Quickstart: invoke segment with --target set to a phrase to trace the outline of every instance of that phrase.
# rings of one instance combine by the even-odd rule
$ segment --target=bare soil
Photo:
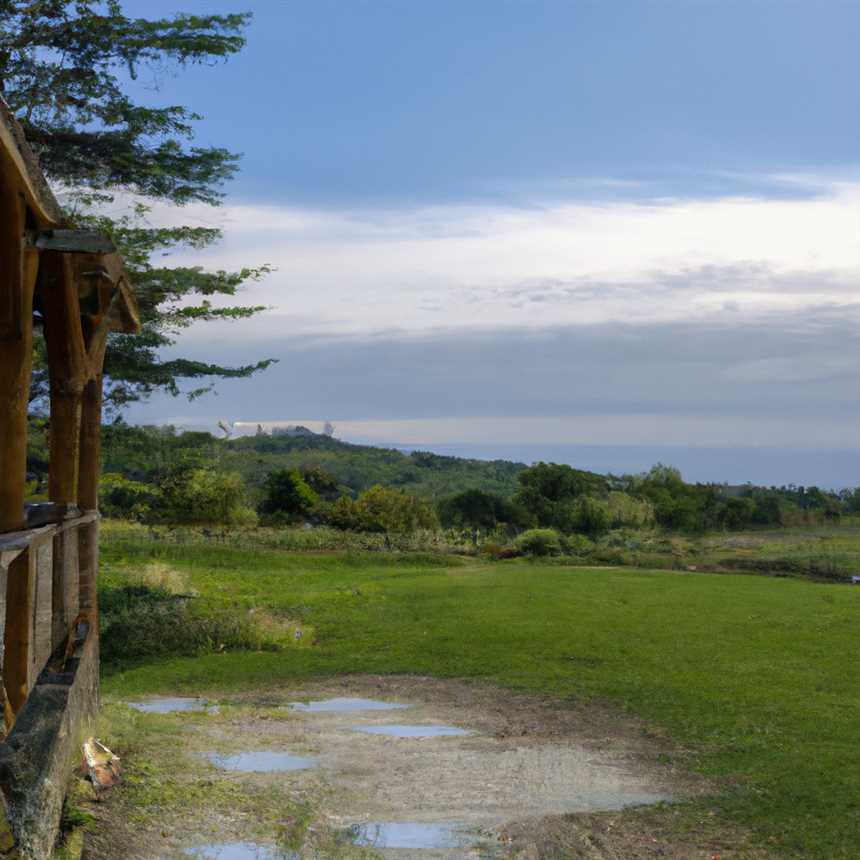
[[[689,752],[670,745],[658,729],[606,705],[525,696],[487,684],[408,676],[353,676],[295,688],[273,689],[222,698],[223,713],[187,720],[187,749],[178,750],[177,767],[185,755],[199,768],[202,753],[274,750],[317,759],[312,769],[277,773],[218,773],[261,796],[284,789],[292,800],[304,803],[313,822],[299,857],[355,856],[336,835],[370,822],[454,823],[475,835],[470,848],[391,848],[362,854],[393,860],[451,858],[596,858],[622,860],[659,857],[688,860],[769,857],[706,806],[713,787],[685,770]],[[158,819],[129,826],[120,788],[96,808],[99,825],[88,840],[88,860],[182,857],[193,845],[229,841],[255,841],[265,845],[247,811],[229,815],[206,806],[174,816],[168,808]],[[288,708],[290,701],[350,696],[409,704],[409,709],[342,713],[296,712]],[[466,737],[400,738],[356,732],[355,727],[403,724],[453,725],[471,731]]]

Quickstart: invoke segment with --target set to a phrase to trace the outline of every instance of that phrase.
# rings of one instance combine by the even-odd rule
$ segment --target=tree
[[[0,0],[0,90],[21,123],[49,181],[69,192],[67,207],[76,224],[109,233],[124,258],[139,301],[143,330],[140,336],[111,335],[105,361],[108,406],[116,408],[160,389],[178,395],[181,380],[202,380],[208,377],[246,377],[270,365],[270,359],[235,368],[183,358],[160,360],[159,349],[173,344],[183,329],[197,321],[248,318],[264,309],[256,306],[212,307],[211,296],[233,296],[242,285],[267,273],[266,265],[233,272],[207,272],[198,267],[173,267],[151,263],[179,246],[206,247],[221,238],[218,230],[197,227],[153,228],[145,223],[148,204],[139,200],[127,215],[114,220],[98,210],[103,204],[113,203],[118,192],[182,205],[193,201],[219,204],[222,184],[236,172],[239,157],[223,148],[188,145],[198,115],[184,106],[149,107],[135,103],[127,93],[127,81],[145,67],[160,74],[165,67],[221,61],[241,50],[249,14],[183,15],[151,20],[124,16],[119,0]],[[46,393],[37,353],[33,395],[38,404]],[[188,394],[193,398],[212,387],[198,383]]]
[[[528,525],[529,517],[526,512],[500,495],[475,488],[467,490],[444,499],[438,505],[439,516],[443,524],[447,526],[464,527],[491,530],[501,523],[517,525]]]
[[[574,500],[585,495],[599,495],[605,493],[607,486],[606,479],[600,475],[575,469],[567,465],[540,462],[522,471],[518,476],[520,487],[513,500],[535,517],[539,526],[556,528],[566,532],[574,529],[572,522]]]
[[[263,485],[264,498],[260,506],[260,512],[268,516],[292,519],[300,518],[309,514],[319,504],[319,497],[305,481],[297,470],[288,470],[284,469],[269,473]]]
[[[356,501],[344,495],[333,504],[328,512],[328,521],[337,528],[363,531],[407,534],[420,529],[437,529],[439,524],[435,512],[429,503],[402,490],[375,485],[362,493]]]

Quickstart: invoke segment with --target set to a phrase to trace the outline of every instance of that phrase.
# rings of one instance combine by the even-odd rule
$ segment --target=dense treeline
[[[347,444],[323,435],[291,436],[257,436],[220,440],[204,432],[177,432],[173,427],[134,427],[119,423],[103,428],[102,511],[107,515],[164,523],[279,524],[301,522],[327,524],[343,530],[405,534],[420,529],[450,528],[512,537],[537,528],[560,536],[583,535],[594,539],[614,529],[658,528],[687,533],[824,522],[860,511],[860,489],[832,493],[813,487],[765,487],[685,483],[677,469],[659,464],[641,475],[605,476],[559,464],[538,463],[530,467],[505,461],[484,461]],[[29,453],[33,498],[45,489],[47,468],[47,430],[43,423],[33,427]]]

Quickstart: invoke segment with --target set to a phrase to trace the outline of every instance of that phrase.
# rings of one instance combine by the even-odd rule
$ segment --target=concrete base
[[[39,678],[6,741],[0,745],[0,791],[5,802],[8,827],[15,844],[4,851],[0,832],[0,858],[19,860],[50,860],[59,829],[64,799],[72,768],[80,761],[82,741],[95,724],[99,700],[99,653],[97,631],[89,631],[61,672],[52,672],[49,665]]]

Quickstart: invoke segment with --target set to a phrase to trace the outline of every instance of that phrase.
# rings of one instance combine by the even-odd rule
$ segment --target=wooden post
[[[78,293],[70,254],[52,254],[50,276],[40,280],[39,294],[44,315],[45,334],[49,365],[51,410],[50,421],[50,449],[49,494],[51,501],[64,505],[76,505],[78,488],[82,393],[87,380],[88,370],[78,300]]]
[[[27,698],[30,686],[30,668],[33,627],[34,567],[29,549],[19,554],[9,566],[7,575],[5,644],[4,665],[4,682],[11,710],[17,715]]]
[[[32,357],[32,314],[33,290],[38,266],[38,251],[24,247],[25,208],[23,199],[14,187],[8,186],[0,175],[0,482],[0,532],[11,531],[24,527],[24,502],[26,463],[27,413]]]
[[[77,498],[79,507],[83,510],[96,510],[98,506],[98,488],[101,464],[101,436],[102,390],[103,380],[100,372],[88,382],[83,391],[81,416],[80,453]],[[102,357],[98,360],[100,366]]]
[[[85,510],[96,510],[98,506],[98,485],[100,472],[102,395],[103,378],[100,372],[84,387],[82,407],[80,447],[80,462],[78,482],[78,506]],[[80,576],[80,611],[88,611],[93,624],[97,626],[97,583],[98,561],[98,520],[78,528]],[[94,357],[100,370],[103,358],[104,346],[100,355]]]

